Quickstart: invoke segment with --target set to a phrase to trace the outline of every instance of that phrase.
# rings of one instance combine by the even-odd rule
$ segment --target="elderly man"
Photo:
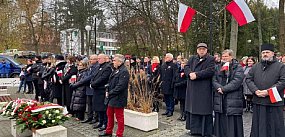
[[[106,107],[104,103],[105,99],[105,85],[108,83],[109,77],[112,72],[111,65],[110,67],[109,63],[105,62],[106,58],[106,55],[104,54],[100,54],[99,53],[98,58],[99,67],[96,68],[91,81],[91,86],[94,90],[93,91],[93,111],[94,111],[98,114],[99,122],[98,124],[94,126],[95,130],[97,128],[99,128],[99,131],[105,130],[107,125],[107,118],[106,111]]]
[[[204,42],[197,45],[197,55],[191,56],[185,68],[185,74],[188,78],[186,93],[185,108],[187,116],[186,125],[186,129],[190,130],[190,134],[192,135],[211,136],[213,128],[213,119],[212,115],[213,109],[212,100],[213,96],[212,87],[212,77],[214,74],[215,62],[214,57],[207,54],[207,46]]]
[[[116,134],[117,137],[123,137],[124,127],[124,109],[127,105],[128,90],[128,86],[130,75],[127,68],[124,65],[124,60],[125,60],[124,56],[120,54],[116,54],[113,59],[113,64],[114,70],[111,74],[109,81],[108,91],[106,94],[106,99],[105,103],[107,104],[107,114],[108,120],[107,127],[106,131],[99,134],[99,136],[107,136],[111,137],[112,135],[114,124],[114,113],[117,119],[118,127]]]
[[[246,77],[246,82],[249,89],[253,94],[253,112],[251,133],[251,137],[284,137],[285,133],[283,114],[283,100],[282,98],[284,94],[285,82],[285,67],[282,63],[278,62],[274,54],[274,45],[270,44],[263,44],[261,47],[261,53],[262,57],[260,62],[254,65]]]
[[[169,53],[168,52],[165,56],[165,61],[161,66],[159,73],[160,74],[161,86],[161,91],[163,95],[164,93],[164,98],[166,106],[167,109],[165,113],[161,114],[163,115],[167,115],[165,116],[170,117],[173,115],[174,109],[174,96],[173,98],[174,86],[175,76],[177,69],[177,65],[173,63],[173,55]]]

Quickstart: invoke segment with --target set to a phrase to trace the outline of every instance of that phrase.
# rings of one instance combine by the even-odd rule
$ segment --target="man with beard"
[[[283,114],[283,101],[282,97],[284,96],[285,80],[285,67],[282,63],[278,62],[274,54],[274,45],[270,44],[263,44],[261,47],[261,53],[262,57],[261,61],[253,66],[246,77],[246,82],[249,89],[253,94],[253,112],[251,133],[251,137],[284,137],[285,133]]]
[[[192,135],[211,136],[213,128],[213,119],[212,115],[213,109],[212,101],[213,97],[212,86],[212,77],[214,73],[215,62],[214,57],[207,54],[207,46],[204,42],[197,45],[197,55],[191,56],[185,68],[185,74],[188,78],[186,93],[185,108],[186,113],[187,117],[186,122],[186,129],[190,130],[190,134]]]

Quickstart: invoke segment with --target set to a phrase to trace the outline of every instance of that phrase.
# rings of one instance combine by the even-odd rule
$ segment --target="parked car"
[[[21,71],[21,69],[23,66],[13,59],[11,57],[7,56],[0,55],[0,61],[1,63],[3,59],[10,64],[10,69],[8,74],[9,78],[15,78],[19,77],[19,75]]]
[[[34,57],[36,55],[35,51],[20,51],[17,49],[9,49],[5,51],[2,53],[0,53],[0,55],[11,56],[9,57],[20,58],[27,58]]]

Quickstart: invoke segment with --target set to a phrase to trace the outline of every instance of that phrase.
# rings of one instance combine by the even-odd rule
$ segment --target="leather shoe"
[[[101,126],[98,130],[98,131],[102,131],[106,130],[106,125]]]
[[[93,127],[93,129],[96,129],[102,127],[102,124],[98,123],[100,124],[95,124]]]
[[[167,117],[169,117],[173,116],[173,112],[172,114],[171,112],[167,114]]]
[[[98,122],[98,120],[94,120],[93,118],[93,120],[88,123],[90,124],[94,124]]]
[[[167,111],[163,113],[161,114],[163,115],[168,115],[169,112]]]
[[[105,132],[101,132],[100,134],[99,132],[99,137],[112,137],[112,134],[109,134]]]
[[[87,119],[81,122],[82,123],[87,123],[92,121],[92,119]]]

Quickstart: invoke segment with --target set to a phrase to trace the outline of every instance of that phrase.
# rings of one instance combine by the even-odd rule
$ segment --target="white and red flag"
[[[72,83],[76,82],[77,78],[77,76],[76,75],[72,75],[70,79],[70,83]]]
[[[195,10],[188,6],[184,4],[180,3],[179,4],[178,20],[178,32],[186,33],[185,32],[187,31],[191,24],[193,18],[196,13],[196,10]]]
[[[270,98],[271,103],[275,103],[281,101],[282,101],[282,99],[276,87],[275,87],[268,89],[268,93]]]
[[[227,62],[222,66],[221,71],[228,71],[229,70],[229,66],[230,64],[231,63]]]
[[[236,20],[238,22],[239,26],[242,26],[253,21],[255,21],[255,19],[251,12],[251,11],[248,6],[244,0],[235,0],[231,2],[226,6],[226,8],[233,16]]]
[[[57,73],[58,76],[61,77],[63,76],[63,74],[62,70],[58,70]]]

